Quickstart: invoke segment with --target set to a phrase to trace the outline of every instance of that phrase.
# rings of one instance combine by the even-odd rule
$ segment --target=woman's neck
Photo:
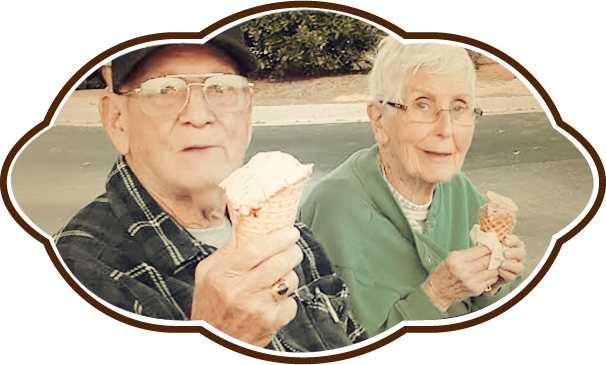
[[[389,160],[390,159],[384,155],[382,148],[378,154],[379,165],[385,175],[385,177],[396,191],[405,199],[415,204],[420,205],[428,203],[431,199],[434,188],[434,184],[428,183],[417,177],[411,176],[405,172],[405,170]]]

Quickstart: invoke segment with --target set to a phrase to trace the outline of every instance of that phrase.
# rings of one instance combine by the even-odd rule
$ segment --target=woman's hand
[[[278,330],[290,322],[296,316],[297,306],[295,300],[287,296],[298,287],[298,278],[293,269],[303,260],[303,254],[296,243],[299,237],[299,231],[294,227],[273,232],[263,237],[256,238],[244,243],[231,242],[200,262],[196,268],[191,313],[191,320],[204,320],[217,329],[243,342],[262,347],[267,345]],[[287,284],[288,291],[279,296],[273,287],[275,283],[281,279]]]
[[[503,261],[498,269],[499,275],[506,283],[513,280],[524,271],[525,266],[526,254],[525,244],[515,235],[510,235],[504,240],[503,245],[507,247],[504,250],[503,255],[505,260]]]
[[[484,246],[476,246],[465,250],[452,252],[446,259],[428,278],[423,287],[428,296],[431,298],[440,310],[445,311],[455,302],[462,300],[468,297],[477,296],[483,293],[487,288],[497,282],[499,275],[497,270],[487,270],[490,259],[491,250]]]
[[[506,246],[503,251],[503,255],[504,259],[498,269],[499,279],[496,283],[491,286],[491,290],[483,294],[486,296],[492,296],[496,294],[501,286],[506,283],[512,281],[520,274],[524,271],[526,255],[525,245],[516,235],[510,235],[504,240],[503,245]]]

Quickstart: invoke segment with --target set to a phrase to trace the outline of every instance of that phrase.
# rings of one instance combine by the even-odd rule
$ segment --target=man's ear
[[[99,102],[99,110],[101,121],[113,144],[116,149],[120,154],[125,155],[129,154],[129,132],[126,118],[123,112],[125,106],[123,100],[120,100],[120,96],[109,91],[105,91],[101,96]]]
[[[256,96],[254,90],[251,88],[249,88],[250,95],[249,104],[251,108],[254,104],[254,103]]]
[[[247,128],[248,138],[246,148],[247,150],[250,145],[250,143],[252,139],[252,110],[254,103],[255,98],[255,94],[253,89],[249,89],[250,93],[249,104],[248,109],[249,107],[248,114],[248,120],[249,120]]]
[[[389,138],[384,126],[385,120],[382,107],[378,101],[371,101],[367,103],[367,113],[369,117],[372,128],[374,133],[375,139],[380,145],[384,145],[388,142]]]

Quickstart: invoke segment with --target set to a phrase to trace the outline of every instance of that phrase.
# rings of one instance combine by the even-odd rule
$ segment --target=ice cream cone
[[[501,243],[513,232],[516,222],[517,205],[510,199],[490,191],[487,193],[488,201],[481,209],[479,217],[482,231],[487,232],[494,232],[497,234],[498,238]]]
[[[255,237],[265,235],[275,230],[293,226],[295,222],[299,203],[304,189],[312,170],[312,164],[303,165],[292,156],[278,151],[258,153],[243,167],[235,171],[224,181],[220,185],[226,193],[228,210],[232,224],[236,242],[245,242]]]
[[[294,184],[284,188],[264,202],[261,208],[252,210],[246,215],[241,214],[240,211],[228,203],[228,208],[231,221],[234,228],[235,238],[237,242],[244,242],[256,237],[261,236],[282,228],[292,227],[295,223],[298,206],[302,195],[303,189],[308,179],[304,177]]]

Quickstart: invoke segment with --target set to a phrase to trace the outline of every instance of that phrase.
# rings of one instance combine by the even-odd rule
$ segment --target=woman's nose
[[[435,123],[435,130],[437,134],[443,136],[448,137],[452,135],[453,129],[453,121],[450,113],[450,109],[439,109],[437,117]]]

